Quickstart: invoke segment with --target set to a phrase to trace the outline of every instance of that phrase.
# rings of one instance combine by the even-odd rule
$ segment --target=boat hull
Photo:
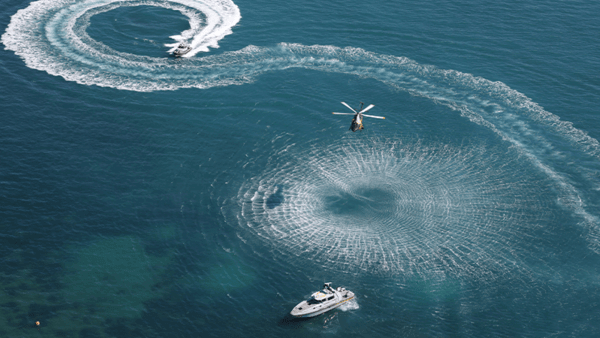
[[[189,49],[181,50],[177,50],[173,52],[173,55],[176,57],[180,57],[190,52],[191,50],[191,48],[187,48]]]
[[[351,300],[355,298],[352,296],[339,302],[324,308],[316,310],[317,311],[306,313],[294,313],[294,310],[290,313],[293,317],[298,318],[309,318],[314,317],[337,308],[346,302]]]

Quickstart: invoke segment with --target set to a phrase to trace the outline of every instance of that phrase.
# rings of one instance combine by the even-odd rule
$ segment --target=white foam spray
[[[241,237],[252,236],[278,252],[278,256],[315,262],[323,267],[334,267],[344,271],[389,274],[417,275],[427,278],[438,275],[479,279],[494,278],[519,271],[520,277],[531,273],[524,262],[530,254],[530,232],[542,222],[551,222],[553,213],[550,188],[532,166],[519,160],[518,151],[496,157],[498,150],[477,146],[458,148],[407,143],[400,140],[354,139],[330,143],[326,147],[304,145],[271,152],[273,159],[263,159],[258,163],[270,163],[260,175],[245,182],[238,194],[239,213],[236,218],[244,232]],[[277,205],[270,204],[273,194],[282,195]]]

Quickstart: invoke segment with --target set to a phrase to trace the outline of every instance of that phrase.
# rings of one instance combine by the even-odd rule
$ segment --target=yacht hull
[[[312,294],[310,298],[296,305],[290,313],[293,317],[300,318],[307,318],[314,317],[337,308],[346,302],[355,298],[354,293],[341,287],[334,289],[330,287],[330,283],[326,283],[322,291],[319,291]]]
[[[315,312],[302,314],[295,314],[292,310],[291,315],[297,318],[309,318],[317,316],[334,309],[337,308],[347,301],[354,299],[354,297],[353,297],[342,301],[327,308],[320,309]]]

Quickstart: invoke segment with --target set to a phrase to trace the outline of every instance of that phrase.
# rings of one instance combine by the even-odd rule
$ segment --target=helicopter
[[[331,114],[340,115],[354,115],[351,125],[349,129],[354,132],[358,130],[363,130],[364,128],[362,121],[364,117],[368,117],[381,119],[385,119],[385,117],[362,114],[375,106],[372,104],[363,109],[364,102],[360,102],[360,107],[358,111],[357,111],[352,108],[344,102],[340,102],[355,113],[344,113],[334,112]]]

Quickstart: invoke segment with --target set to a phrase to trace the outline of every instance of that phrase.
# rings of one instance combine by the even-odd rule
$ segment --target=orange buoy
[[[36,326],[39,326],[40,324],[40,322],[38,321],[36,321]]]

